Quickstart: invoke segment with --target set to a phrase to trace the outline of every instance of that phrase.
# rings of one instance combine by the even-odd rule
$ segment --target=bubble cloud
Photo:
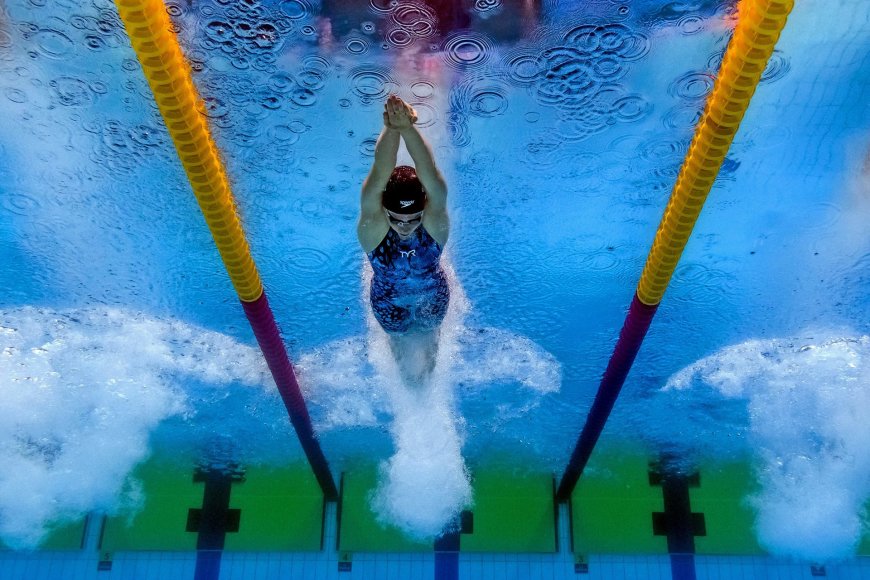
[[[866,420],[866,411],[870,406],[870,336],[848,337],[819,332],[806,334],[806,338],[754,340],[728,347],[685,368],[669,380],[664,390],[682,391],[703,385],[713,389],[716,398],[745,402],[749,421],[747,439],[755,460],[755,470],[761,489],[748,499],[756,511],[756,532],[760,544],[774,554],[812,562],[834,561],[853,557],[862,533],[863,506],[870,495],[870,429]]]
[[[61,311],[29,307],[0,311],[0,464],[0,535],[5,543],[18,548],[35,548],[53,526],[78,519],[94,509],[114,513],[135,508],[135,498],[121,493],[132,469],[149,456],[149,435],[167,418],[196,413],[176,378],[181,375],[218,386],[238,381],[254,385],[265,383],[266,370],[258,351],[223,335],[174,321],[165,321],[117,309]]]

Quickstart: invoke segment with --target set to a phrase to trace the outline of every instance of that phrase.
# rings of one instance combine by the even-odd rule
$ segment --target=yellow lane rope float
[[[225,170],[201,112],[202,104],[193,83],[189,66],[171,29],[171,21],[161,0],[115,0],[117,8],[177,151],[192,188],[234,287],[243,302],[255,301],[264,291],[238,217]]]
[[[739,20],[725,55],[713,88],[681,169],[652,246],[637,289],[638,298],[646,305],[657,305],[662,298],[723,161],[791,10],[795,0],[742,0],[738,7]]]

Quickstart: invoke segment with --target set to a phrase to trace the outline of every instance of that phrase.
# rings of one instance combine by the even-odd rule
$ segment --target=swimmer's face
[[[390,228],[397,232],[401,237],[407,237],[417,229],[421,225],[422,221],[423,211],[412,214],[398,214],[384,209]]]

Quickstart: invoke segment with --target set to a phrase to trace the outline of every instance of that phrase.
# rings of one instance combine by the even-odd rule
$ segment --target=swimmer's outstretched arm
[[[415,165],[416,173],[428,195],[427,210],[437,209],[446,211],[446,198],[447,190],[446,183],[441,173],[437,168],[431,148],[414,124],[417,119],[416,113],[412,107],[396,96],[391,96],[386,103],[385,122],[398,130]]]
[[[428,196],[427,208],[431,211],[437,209],[446,211],[446,202],[447,190],[446,183],[439,169],[437,168],[431,148],[414,124],[399,130],[400,134],[405,143],[407,150],[414,162],[417,175],[426,191]]]
[[[370,171],[363,184],[361,195],[361,210],[357,228],[358,239],[365,250],[370,251],[377,245],[390,227],[382,208],[382,195],[391,174],[396,165],[400,138],[400,134],[394,127],[390,126],[386,109],[383,115],[384,126],[377,141],[374,154],[374,161]]]
[[[383,219],[382,204],[382,193],[396,164],[400,139],[400,135],[398,131],[390,127],[387,123],[386,113],[384,113],[384,120],[385,124],[379,137],[375,148],[373,165],[363,184],[361,199],[361,222],[365,220],[379,217]]]
[[[386,109],[388,125],[396,128],[404,141],[407,149],[414,162],[417,175],[427,193],[426,213],[423,218],[426,229],[442,244],[446,242],[449,230],[449,221],[447,213],[447,186],[442,174],[437,167],[431,148],[415,126],[417,116],[413,108],[397,97],[392,96],[387,100]]]

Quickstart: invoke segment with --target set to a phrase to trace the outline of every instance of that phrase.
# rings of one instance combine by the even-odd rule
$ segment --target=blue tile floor
[[[354,553],[350,571],[339,571],[339,553],[334,549],[336,542],[335,503],[327,507],[324,551],[308,553],[223,553],[219,580],[273,580],[283,579],[306,580],[435,580],[435,556],[431,553]],[[574,555],[570,550],[567,510],[562,506],[559,521],[560,551],[555,554],[483,554],[459,553],[457,580],[672,580],[669,556],[590,555],[586,572],[575,571]],[[99,525],[89,525],[84,549],[73,552],[0,552],[0,577],[4,580],[110,580],[195,579],[196,554],[192,552],[120,552],[114,555],[111,570],[99,571]],[[696,580],[788,580],[825,578],[835,580],[865,580],[870,577],[870,558],[860,558],[812,572],[810,566],[762,557],[725,557],[695,556]]]

